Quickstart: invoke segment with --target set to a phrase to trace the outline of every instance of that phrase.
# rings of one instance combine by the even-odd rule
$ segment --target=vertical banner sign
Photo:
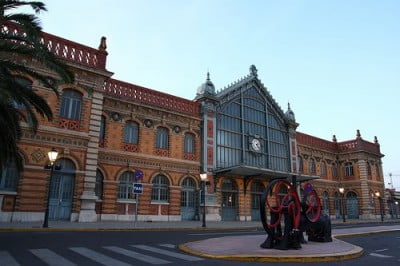
[[[143,178],[143,171],[139,169],[135,171],[135,177],[136,183],[133,183],[133,192],[136,196],[135,213],[135,228],[137,223],[138,217],[138,209],[140,194],[144,193],[143,192],[143,184],[141,183],[137,183],[138,181],[140,182]]]

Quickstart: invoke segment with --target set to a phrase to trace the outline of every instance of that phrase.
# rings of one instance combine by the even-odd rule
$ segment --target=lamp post
[[[50,195],[50,191],[49,191],[53,173],[54,169],[54,162],[56,161],[58,154],[58,152],[54,149],[56,148],[52,148],[52,150],[48,152],[48,156],[50,163],[50,164],[45,166],[45,169],[50,169],[50,176],[47,188],[47,198],[45,214],[43,225],[42,227],[44,228],[48,228],[48,224],[49,208]]]
[[[341,196],[342,216],[343,222],[346,222],[345,213],[345,211],[344,206],[345,208],[344,201],[344,187],[339,187],[339,191],[342,196]]]
[[[384,221],[383,212],[382,203],[382,199],[380,195],[380,192],[378,191],[376,191],[375,194],[377,198],[378,198],[380,211],[381,219],[382,223]]]
[[[202,227],[205,228],[206,226],[206,212],[205,195],[206,183],[207,175],[206,173],[202,173],[201,175],[200,173],[201,184],[202,182],[202,188],[203,204],[203,208],[202,223]]]
[[[398,217],[398,210],[399,210],[398,206],[399,202],[397,201],[395,201],[395,208],[396,220]]]

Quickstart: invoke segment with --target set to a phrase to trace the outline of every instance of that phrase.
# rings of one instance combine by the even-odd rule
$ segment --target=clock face
[[[252,146],[253,150],[258,151],[260,151],[261,147],[261,143],[260,143],[259,139],[254,138],[253,140],[252,138],[251,144],[251,148]]]

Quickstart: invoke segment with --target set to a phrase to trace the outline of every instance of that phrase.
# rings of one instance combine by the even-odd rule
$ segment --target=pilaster
[[[99,123],[101,120],[102,106],[103,98],[103,94],[95,91],[92,96],[92,106],[90,110],[89,129],[89,138],[87,154],[85,165],[86,173],[85,171],[84,186],[83,192],[81,196],[81,208],[79,214],[78,222],[93,222],[97,221],[97,216],[95,210],[95,208],[97,197],[95,194],[96,171],[98,163],[98,147],[100,130]]]

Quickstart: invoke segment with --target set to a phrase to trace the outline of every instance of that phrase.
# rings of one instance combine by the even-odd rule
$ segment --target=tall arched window
[[[186,133],[184,139],[184,152],[187,153],[194,153],[195,151],[195,146],[194,135],[190,133]]]
[[[119,191],[118,198],[121,199],[127,199],[134,198],[134,196],[132,193],[134,178],[134,173],[131,171],[126,171],[121,175],[119,185]]]
[[[19,176],[15,163],[7,163],[3,169],[0,176],[0,191],[16,191],[17,189]]]
[[[299,173],[303,173],[303,161],[302,157],[298,156],[297,158],[298,170]]]
[[[157,127],[156,144],[156,148],[163,149],[168,149],[168,131],[166,128],[160,127],[158,129]]]
[[[325,162],[321,162],[321,176],[326,176],[327,174],[326,163]]]
[[[370,176],[371,176],[371,166],[369,162],[367,160],[367,175]]]
[[[96,174],[95,191],[95,195],[99,198],[97,199],[102,199],[103,197],[103,182],[104,178],[100,170],[97,169]]]
[[[346,164],[345,162],[345,176],[353,176],[354,174],[353,168],[353,164],[351,162],[347,162]]]
[[[378,181],[380,177],[380,168],[378,163],[376,163],[375,165],[376,171],[376,175]]]
[[[316,168],[314,159],[310,158],[309,163],[309,170],[310,174],[316,174]]]
[[[169,200],[169,181],[167,177],[163,175],[159,175],[155,176],[152,182],[153,187],[152,188],[152,192],[151,199],[152,201],[163,202],[168,202]]]
[[[101,117],[100,126],[100,132],[99,136],[100,140],[104,140],[105,139],[106,125],[106,120],[105,116],[102,115]]]
[[[82,102],[82,96],[80,93],[73,90],[71,90],[67,89],[63,91],[61,102],[60,113],[60,117],[76,120],[80,119],[81,108]]]
[[[125,126],[124,131],[124,142],[127,143],[134,144],[138,144],[139,136],[139,127],[137,123],[133,121],[128,121]]]
[[[336,165],[337,164],[332,164],[332,177],[337,178],[338,176],[338,169]]]

